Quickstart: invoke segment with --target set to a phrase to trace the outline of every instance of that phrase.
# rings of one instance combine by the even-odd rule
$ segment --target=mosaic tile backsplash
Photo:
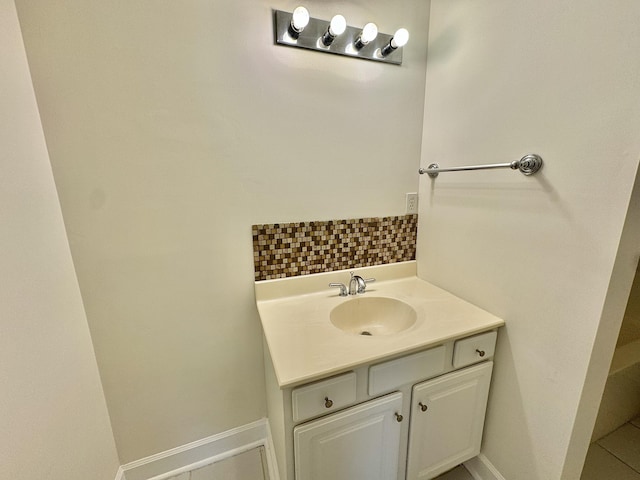
[[[414,260],[416,251],[417,215],[290,223],[256,225],[252,225],[255,274],[255,281],[281,278]]]

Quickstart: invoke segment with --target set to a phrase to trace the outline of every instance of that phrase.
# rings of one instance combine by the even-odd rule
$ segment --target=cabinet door
[[[414,386],[412,395],[407,474],[407,480],[431,479],[443,472],[479,454],[493,362],[487,362],[482,364],[464,369]]]
[[[398,464],[401,424],[402,394],[397,392],[298,426],[294,430],[294,447],[296,480],[396,480]]]

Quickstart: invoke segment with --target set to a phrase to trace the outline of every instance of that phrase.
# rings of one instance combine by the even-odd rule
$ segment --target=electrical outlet
[[[417,214],[418,212],[418,193],[413,192],[415,193],[407,193],[406,196],[406,214]]]

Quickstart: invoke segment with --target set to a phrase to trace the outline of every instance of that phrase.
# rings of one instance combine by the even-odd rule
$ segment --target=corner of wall
[[[464,463],[465,468],[469,471],[475,480],[505,480],[505,479],[496,468],[482,452],[480,454]]]
[[[120,466],[117,471],[116,474],[115,480],[127,480],[123,468],[122,470],[122,466]]]
[[[197,469],[263,445],[267,453],[267,462],[273,463],[274,457],[271,436],[267,419],[263,418],[254,422],[159,453],[127,464],[120,467],[116,480],[166,480],[174,476]],[[277,471],[277,466],[269,465],[269,472]],[[278,476],[273,479],[278,480]]]
[[[586,456],[608,375],[618,336],[640,256],[640,168],[638,168],[614,264],[588,368],[586,377],[564,463],[562,478],[579,478]]]

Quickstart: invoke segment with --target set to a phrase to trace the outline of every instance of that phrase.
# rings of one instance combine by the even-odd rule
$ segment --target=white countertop
[[[285,279],[256,282],[256,299],[264,333],[280,388],[314,380],[401,353],[438,345],[453,339],[496,328],[505,324],[503,320],[415,276],[415,261],[352,270],[364,277],[375,277],[377,281],[369,285],[362,296],[392,297],[409,304],[417,313],[417,321],[412,327],[399,333],[383,336],[365,336],[346,333],[330,323],[330,311],[336,306],[355,297],[340,297],[337,289],[327,287],[330,282],[348,283],[349,271],[333,272]]]

